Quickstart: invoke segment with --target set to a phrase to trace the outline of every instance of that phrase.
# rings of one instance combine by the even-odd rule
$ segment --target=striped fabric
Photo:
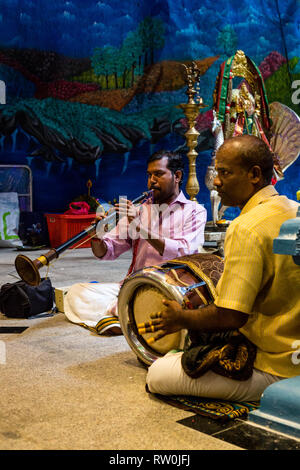
[[[79,323],[80,326],[82,326],[87,329],[100,335],[101,334],[105,333],[107,330],[113,328],[111,327],[116,327],[121,328],[119,320],[116,317],[112,316],[105,316],[97,323],[95,327],[87,325],[88,324],[83,323]]]

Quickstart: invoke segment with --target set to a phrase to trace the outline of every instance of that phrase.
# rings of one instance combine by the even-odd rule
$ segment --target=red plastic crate
[[[97,214],[79,215],[55,214],[44,214],[47,219],[47,223],[49,235],[49,239],[51,248],[56,248],[78,234],[89,226],[95,218]],[[91,246],[90,240],[84,241],[90,236],[87,236],[76,242],[77,243],[69,248],[86,248]]]

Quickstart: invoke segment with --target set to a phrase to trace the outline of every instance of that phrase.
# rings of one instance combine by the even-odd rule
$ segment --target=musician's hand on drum
[[[162,301],[166,308],[162,312],[161,317],[163,321],[164,330],[167,330],[167,334],[177,332],[183,328],[182,321],[182,314],[183,310],[181,306],[177,301],[173,300],[163,299]]]
[[[142,324],[138,324],[138,330],[139,334],[143,334],[151,332],[156,332],[158,333],[148,340],[149,344],[161,338],[168,334],[175,333],[183,328],[181,320],[182,320],[182,308],[178,302],[164,299],[163,302],[166,307],[162,312],[157,312],[150,315],[151,320]]]

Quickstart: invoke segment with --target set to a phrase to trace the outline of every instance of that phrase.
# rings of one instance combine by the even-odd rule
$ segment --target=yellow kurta
[[[278,236],[281,226],[285,220],[296,217],[298,203],[278,194],[274,187],[270,185],[257,192],[247,203],[242,210],[240,215],[232,222],[227,231],[225,242],[225,261],[224,272],[217,286],[217,297],[215,301],[216,306],[237,310],[250,315],[247,322],[240,330],[245,336],[257,346],[256,368],[266,372],[284,377],[289,377],[300,375],[300,266],[295,264],[291,255],[273,254],[273,240]]]

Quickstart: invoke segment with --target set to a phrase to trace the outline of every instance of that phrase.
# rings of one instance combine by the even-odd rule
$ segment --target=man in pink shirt
[[[170,259],[189,254],[197,253],[204,240],[204,229],[206,221],[206,209],[195,201],[188,200],[180,189],[183,176],[183,162],[181,156],[175,153],[164,151],[151,155],[147,163],[148,189],[152,191],[152,197],[138,207],[134,206],[131,201],[124,199],[115,207],[120,216],[120,220],[116,227],[109,233],[101,232],[100,228],[91,242],[92,251],[96,257],[102,260],[113,260],[117,258],[123,253],[131,249],[133,254],[128,274],[148,266],[160,264]],[[87,327],[100,334],[120,334],[121,332],[117,316],[117,297],[121,283],[100,284],[87,283],[73,285],[66,296],[65,307],[65,313],[69,320]]]

